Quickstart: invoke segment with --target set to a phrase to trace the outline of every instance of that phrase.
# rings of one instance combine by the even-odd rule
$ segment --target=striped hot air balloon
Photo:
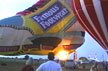
[[[108,50],[108,0],[72,0],[72,9],[74,9],[74,11],[79,20],[81,24],[86,30],[88,32],[89,32],[92,37],[106,50]]]

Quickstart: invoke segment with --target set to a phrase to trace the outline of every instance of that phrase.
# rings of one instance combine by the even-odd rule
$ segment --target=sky
[[[106,52],[105,51],[93,38],[86,32],[85,39],[85,43],[80,47],[76,50],[77,56],[80,57],[94,58],[97,57],[97,59],[102,61],[103,60],[108,60],[108,57]],[[13,16],[18,12],[22,11],[33,5],[35,3],[37,3],[35,2],[39,0],[0,0],[0,20],[5,18]],[[38,58],[40,57],[41,59],[41,56],[37,56],[31,55],[31,57]],[[70,58],[74,58],[73,57],[72,53],[69,58],[72,59]],[[18,57],[22,57],[24,56],[20,56]]]

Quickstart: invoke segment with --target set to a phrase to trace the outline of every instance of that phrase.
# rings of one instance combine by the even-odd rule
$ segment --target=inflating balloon
[[[107,10],[108,6],[108,0],[72,0],[72,8],[74,11],[80,23],[85,30],[90,33],[90,34],[102,47],[106,50],[108,50],[108,8]]]
[[[81,46],[84,42],[84,38],[85,34],[84,30],[79,23],[76,18],[71,9],[70,3],[69,5],[65,0],[41,0],[39,1],[29,8],[23,11],[19,12],[14,16],[0,20],[0,54],[5,55],[23,54],[38,54],[43,55],[48,54],[48,52],[52,51],[56,53],[56,54],[63,50],[67,51],[69,53],[73,52],[76,49]]]

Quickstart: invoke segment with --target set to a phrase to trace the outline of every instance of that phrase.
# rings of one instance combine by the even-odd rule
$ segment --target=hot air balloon
[[[77,17],[79,21],[82,26],[95,40],[106,50],[108,50],[108,12],[107,14],[108,10],[107,8],[108,6],[108,0],[72,0],[72,9],[74,10],[75,14]]]
[[[71,9],[71,8],[68,3],[64,2],[65,0],[64,1],[54,0],[41,0],[35,4],[31,7],[21,12],[19,12],[14,16],[0,20],[0,54],[4,55],[29,54],[45,55],[49,53],[51,51],[56,53],[57,54],[61,51],[66,51],[69,53],[73,52],[76,49],[81,46],[84,42],[85,31],[84,30],[79,23],[76,18]]]

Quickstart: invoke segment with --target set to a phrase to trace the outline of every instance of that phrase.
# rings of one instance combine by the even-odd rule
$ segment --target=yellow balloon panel
[[[41,8],[38,9],[38,11],[37,9],[35,13],[31,13],[30,15],[24,16],[25,22],[25,26],[31,28],[35,34],[39,35],[47,33],[56,33],[64,29],[64,27],[70,24],[70,23],[74,17],[74,15],[72,11],[68,5],[68,4],[65,3],[61,1],[56,0],[53,0],[49,1],[46,5]]]

